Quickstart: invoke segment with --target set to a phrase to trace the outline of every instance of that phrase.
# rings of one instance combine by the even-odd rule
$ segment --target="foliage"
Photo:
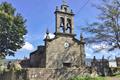
[[[102,0],[103,3],[102,4],[98,6],[96,5],[95,7],[101,12],[97,19],[99,19],[96,22],[90,23],[87,24],[87,27],[82,28],[82,30],[91,34],[92,35],[86,38],[86,43],[91,44],[104,44],[105,46],[99,48],[97,51],[106,50],[108,51],[112,51],[116,49],[120,50],[120,0]]]
[[[102,77],[98,77],[94,78],[90,77],[86,76],[88,77],[75,77],[69,80],[106,80]]]
[[[4,64],[3,60],[1,58],[0,60],[0,73],[4,71],[5,68],[3,64]]]
[[[24,34],[25,36],[27,32],[25,23],[26,21],[21,15],[20,13],[17,13],[15,8],[13,7],[12,6],[12,5],[6,2],[4,2],[0,4],[0,57],[4,58],[4,57],[8,55],[10,56],[10,55],[14,56],[16,50],[17,52],[17,49],[20,49],[24,44]]]

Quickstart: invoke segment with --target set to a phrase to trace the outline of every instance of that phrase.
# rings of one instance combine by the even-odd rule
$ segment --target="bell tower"
[[[74,14],[65,1],[66,0],[63,0],[63,2],[60,9],[57,5],[55,12],[55,17],[56,19],[55,18],[56,24],[56,33],[63,33],[70,34],[74,34]]]

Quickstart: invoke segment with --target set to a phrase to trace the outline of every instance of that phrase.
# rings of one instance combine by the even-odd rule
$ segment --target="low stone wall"
[[[10,71],[4,72],[0,74],[0,80],[68,80],[73,77],[76,76],[89,75],[88,69],[84,68],[68,68],[54,69],[40,68],[26,68],[28,69],[24,69],[21,71],[15,71],[17,72],[13,71]]]
[[[27,80],[26,74],[27,76],[26,72],[27,71],[23,69],[22,71],[5,71],[1,73],[0,74],[0,80]]]
[[[83,76],[88,75],[89,75],[89,73],[87,69],[83,68],[67,68],[57,69],[53,69],[39,68],[28,68],[27,71],[27,80],[67,80],[75,76],[80,76],[85,75]]]

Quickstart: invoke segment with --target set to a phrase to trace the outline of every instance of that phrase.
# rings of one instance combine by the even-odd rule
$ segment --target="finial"
[[[83,37],[83,36],[81,32],[80,37],[82,41]]]
[[[46,34],[46,39],[50,39],[49,32],[48,28],[47,27]]]
[[[95,55],[93,58],[94,59],[96,59]]]
[[[71,8],[71,13],[73,13],[72,9]]]
[[[56,12],[58,10],[58,6],[56,6]]]
[[[66,0],[62,0],[63,5],[67,5],[67,1]]]
[[[102,58],[104,61],[104,54]]]
[[[48,28],[47,27],[46,33],[48,36],[49,32]]]
[[[80,42],[81,42],[85,43],[82,33],[80,35]]]

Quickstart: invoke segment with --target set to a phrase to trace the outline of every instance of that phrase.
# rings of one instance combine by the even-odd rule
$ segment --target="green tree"
[[[95,6],[100,12],[100,13],[97,18],[97,21],[95,22],[89,23],[88,22],[87,27],[82,28],[82,30],[91,34],[91,36],[89,36],[86,38],[86,42],[89,44],[93,44],[91,43],[97,44],[101,44],[101,43],[106,45],[108,47],[102,47],[97,50],[98,51],[105,50],[112,51],[116,49],[120,50],[120,0],[102,0],[102,4],[101,5]]]
[[[0,5],[0,57],[5,58],[8,54],[10,57],[10,55],[14,56],[16,50],[17,52],[17,49],[20,49],[24,44],[24,34],[25,36],[27,32],[25,23],[26,21],[21,15],[21,14],[16,12],[16,10],[11,4],[6,2],[2,2]]]

